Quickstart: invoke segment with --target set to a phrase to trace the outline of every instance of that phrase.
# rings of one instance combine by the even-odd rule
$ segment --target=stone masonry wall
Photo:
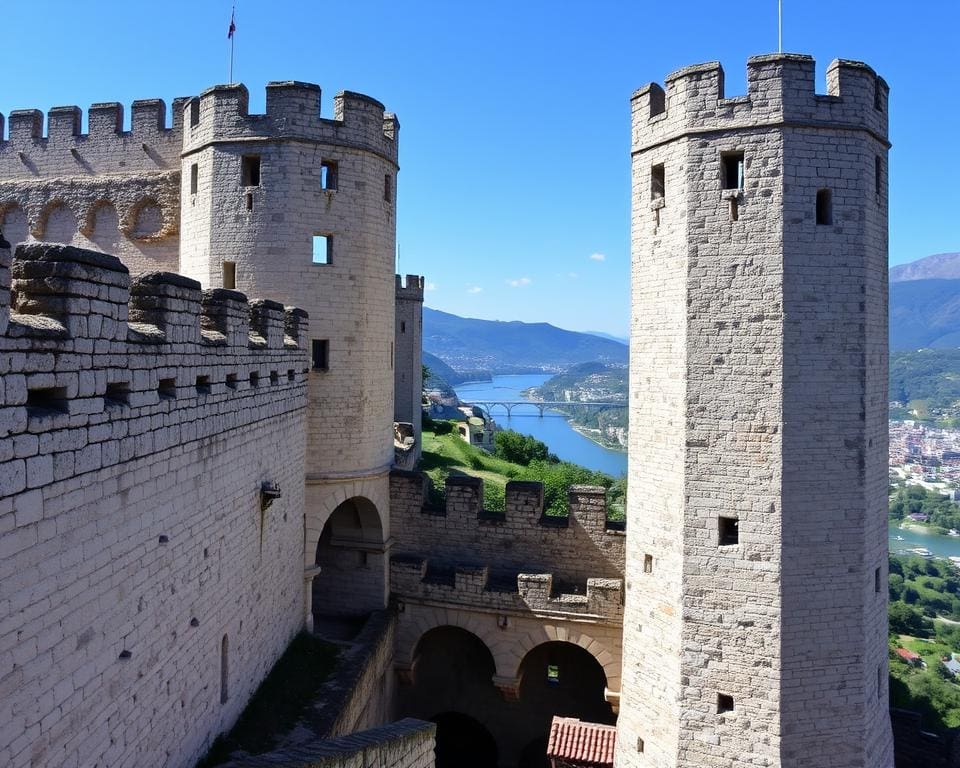
[[[885,189],[874,184],[875,168],[886,163],[886,85],[869,68],[854,62],[834,62],[828,72],[829,96],[814,95],[812,58],[780,54],[749,60],[748,96],[726,99],[719,64],[691,67],[669,76],[667,92],[651,85],[634,94],[633,333],[630,482],[658,478],[650,493],[631,495],[628,514],[632,527],[624,627],[624,688],[617,747],[617,766],[891,766],[892,756],[886,701],[886,594],[873,588],[885,575],[885,443],[881,411],[886,398]],[[816,218],[818,189],[832,192],[832,216]],[[726,168],[742,152],[744,182],[741,189]]]
[[[130,285],[127,271],[114,256],[36,243],[17,249],[10,294],[7,252],[0,252],[0,733],[0,764],[9,765],[192,766],[218,733],[231,726],[255,688],[303,623],[303,566],[292,554],[302,550],[305,377],[305,315],[272,302],[250,302],[237,292],[201,292],[195,282],[170,274],[149,274]],[[282,495],[264,509],[262,484],[278,484]]]
[[[223,768],[273,768],[279,765],[289,768],[433,768],[435,761],[434,751],[436,727],[433,723],[407,718],[385,726],[323,741],[307,746],[284,749],[258,756],[232,761],[225,764]]]
[[[392,554],[395,559],[410,556],[426,560],[427,568],[441,574],[458,566],[488,568],[492,579],[508,578],[515,590],[517,572],[552,574],[554,583],[559,587],[575,585],[585,589],[588,578],[622,579],[624,564],[624,532],[607,525],[605,491],[600,487],[572,486],[569,496],[569,518],[551,518],[543,515],[543,489],[540,483],[512,482],[507,484],[505,514],[487,513],[482,510],[482,479],[463,476],[448,477],[446,485],[446,505],[442,510],[425,505],[428,478],[420,473],[394,471],[391,475],[392,531],[394,539]]]
[[[166,128],[166,105],[159,99],[133,102],[130,131],[124,131],[124,108],[118,103],[95,104],[88,110],[89,133],[81,134],[81,110],[74,106],[53,108],[47,115],[45,136],[43,114],[37,110],[18,110],[10,114],[8,137],[3,135],[4,118],[0,114],[0,225],[7,240],[15,244],[24,241],[60,242],[109,252],[119,256],[134,274],[158,269],[177,270],[180,208],[180,153],[182,145],[182,98],[173,101],[173,127]]]

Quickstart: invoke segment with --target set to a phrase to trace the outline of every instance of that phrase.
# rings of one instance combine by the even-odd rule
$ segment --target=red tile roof
[[[548,757],[577,762],[586,766],[613,766],[616,731],[615,726],[583,722],[574,718],[567,718],[555,716],[552,721],[547,753]]]
[[[909,662],[918,660],[921,658],[920,655],[907,649],[903,648],[897,648],[896,652],[900,657]]]

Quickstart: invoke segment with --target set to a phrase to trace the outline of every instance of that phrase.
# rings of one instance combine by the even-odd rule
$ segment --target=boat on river
[[[921,547],[918,547],[907,550],[912,554],[922,557],[927,558],[933,557],[933,553],[929,549]]]

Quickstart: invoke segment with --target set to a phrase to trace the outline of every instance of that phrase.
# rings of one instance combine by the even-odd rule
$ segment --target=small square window
[[[256,187],[260,186],[261,174],[261,159],[259,155],[244,155],[242,158],[242,185],[246,187]]]
[[[318,340],[316,339],[312,341],[312,369],[325,371],[328,370],[329,360],[329,340]]]
[[[255,371],[251,371],[249,374],[249,384],[251,388],[255,388],[259,386],[260,378],[259,372]]]
[[[338,187],[338,162],[329,160],[321,162],[320,181],[321,189],[328,190],[336,190]]]
[[[230,389],[236,389],[238,385],[238,373],[231,373],[227,374],[225,382],[227,387]]]
[[[332,264],[333,256],[333,239],[332,235],[314,235],[312,239],[312,260],[314,264]]]
[[[665,167],[662,163],[651,167],[651,200],[665,199]]]
[[[721,154],[722,170],[722,188],[725,190],[740,190],[744,189],[744,152],[729,152]]]
[[[644,554],[644,564],[643,569],[644,573],[649,574],[653,573],[653,556],[649,554]]]
[[[195,163],[191,165],[190,178],[190,190],[191,194],[196,194],[198,190],[198,164]]]
[[[718,544],[721,546],[735,545],[739,543],[739,522],[737,518],[720,516],[718,519]]]
[[[50,387],[44,388],[29,389],[26,406],[28,416],[32,418],[48,416],[48,415],[68,412],[67,387]]]
[[[161,399],[176,399],[176,378],[160,378],[158,385],[158,394]]]
[[[720,714],[734,711],[734,701],[732,696],[725,694],[717,694],[717,713]]]
[[[197,395],[205,395],[210,394],[212,390],[209,376],[201,376],[196,377],[195,387]]]
[[[107,384],[104,400],[106,407],[111,408],[124,406],[128,404],[130,388],[128,382],[116,382]]]

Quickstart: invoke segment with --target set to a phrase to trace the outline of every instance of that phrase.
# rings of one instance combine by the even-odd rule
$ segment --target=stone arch
[[[385,542],[390,535],[389,517],[382,512],[389,510],[389,487],[383,476],[378,476],[338,482],[326,482],[315,484],[308,482],[305,491],[305,568],[309,569],[315,566],[315,555],[318,542],[326,523],[336,508],[349,498],[361,497],[370,501],[380,513],[380,521]]]
[[[355,496],[344,500],[336,506],[327,519],[317,540],[314,558],[314,567],[317,571],[312,584],[313,613],[315,623],[319,616],[342,617],[358,617],[386,607],[387,561],[386,540],[381,516],[375,504],[364,496]]]
[[[171,210],[172,205],[163,206],[154,196],[144,196],[133,203],[120,217],[119,226],[121,231],[128,239],[144,243],[157,242],[177,233],[178,226],[176,216]]]
[[[412,669],[417,648],[423,637],[431,631],[440,627],[453,627],[467,632],[475,636],[489,649],[494,660],[495,674],[497,678],[511,675],[516,665],[512,651],[513,639],[496,626],[496,615],[436,606],[411,606],[407,607],[399,625],[396,657],[397,667],[404,669]]]
[[[618,691],[620,687],[621,670],[618,658],[606,644],[587,634],[576,624],[562,625],[544,624],[540,630],[527,633],[518,639],[516,646],[516,665],[511,669],[516,678],[520,680],[523,661],[536,647],[548,642],[566,642],[581,648],[593,657],[603,670],[609,689]]]
[[[549,719],[555,715],[577,717],[588,721],[611,723],[615,720],[612,709],[606,698],[608,679],[602,666],[595,656],[580,645],[564,640],[553,640],[538,644],[525,654],[518,671],[517,695],[521,705],[534,717],[540,718],[544,733],[549,727]]]
[[[31,234],[36,238],[51,242],[71,243],[78,233],[77,216],[64,200],[57,198],[48,202],[42,209]]]
[[[30,238],[30,231],[27,214],[24,208],[17,202],[10,202],[0,206],[0,228],[3,232],[5,238],[13,246]]]
[[[435,754],[435,768],[495,768],[499,763],[499,751],[495,740],[489,729],[478,719],[457,711],[440,712],[430,718],[437,727]]]

